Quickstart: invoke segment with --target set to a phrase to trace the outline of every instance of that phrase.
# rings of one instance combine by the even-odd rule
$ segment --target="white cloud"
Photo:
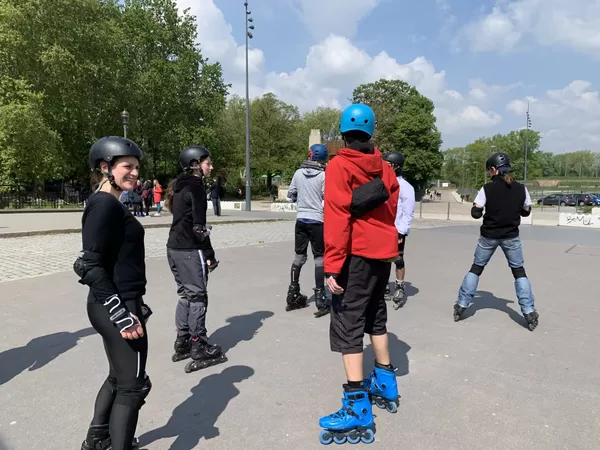
[[[325,38],[330,34],[353,38],[356,33],[358,24],[372,12],[382,0],[296,0],[298,13],[301,19],[312,35],[315,40],[319,41]]]
[[[353,89],[360,84],[373,82],[379,79],[401,79],[414,86],[424,95],[431,99],[436,107],[437,124],[446,141],[453,133],[456,139],[463,131],[481,130],[497,125],[503,118],[489,107],[489,99],[506,87],[489,86],[479,80],[470,80],[471,95],[464,95],[447,87],[445,71],[436,69],[432,62],[422,56],[403,64],[392,58],[385,50],[374,56],[357,47],[346,37],[331,33],[318,43],[312,46],[307,54],[304,66],[288,72],[264,72],[264,53],[259,49],[252,49],[250,55],[250,96],[255,97],[271,91],[284,101],[298,106],[301,112],[312,110],[319,106],[327,106],[341,108],[347,105]],[[191,14],[196,15],[199,38],[204,56],[222,63],[225,81],[232,84],[231,94],[245,95],[245,47],[236,43],[231,33],[232,29],[212,0],[178,0],[180,10],[191,7]],[[350,10],[357,21],[365,11],[357,6]],[[315,4],[312,0],[302,0],[306,11]],[[374,7],[378,2],[373,0],[365,3]],[[472,135],[464,138],[465,143],[472,139]],[[351,1],[354,6],[359,4]]]
[[[529,34],[541,45],[552,46],[556,45],[600,57],[600,2],[596,0],[498,0],[491,12],[464,27],[457,40],[467,40],[473,52],[506,52],[514,50],[519,46],[527,46]]]
[[[591,82],[580,80],[575,80],[562,89],[549,89],[542,98],[530,97],[512,100],[506,105],[506,109],[516,116],[522,117],[524,127],[526,123],[525,114],[529,105],[533,129],[541,132],[544,137],[542,148],[560,152],[572,151],[584,148],[600,152],[600,105],[599,94],[597,90],[593,90]]]

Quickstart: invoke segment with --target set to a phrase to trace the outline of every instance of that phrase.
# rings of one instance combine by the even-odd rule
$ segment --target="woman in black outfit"
[[[218,265],[210,238],[210,228],[206,225],[207,195],[204,186],[204,178],[210,176],[212,165],[208,150],[200,146],[194,146],[183,149],[180,155],[179,160],[183,173],[170,183],[167,189],[165,205],[173,217],[167,244],[167,256],[177,287],[177,292],[180,298],[176,308],[175,320],[178,333],[174,346],[175,352],[172,359],[176,362],[191,357],[192,361],[185,366],[185,372],[190,373],[226,361],[226,357],[219,346],[209,344],[206,327],[206,315],[208,303],[207,285],[209,272],[213,271]]]
[[[109,364],[109,373],[96,398],[94,413],[86,439],[82,444],[82,450],[130,450],[136,445],[134,436],[139,412],[152,386],[145,371],[148,349],[148,345],[145,322],[152,312],[142,300],[146,286],[145,264],[144,229],[140,223],[118,199],[123,190],[132,190],[138,178],[140,160],[144,157],[141,149],[133,142],[125,138],[112,136],[102,138],[92,145],[89,155],[89,166],[93,171],[98,170],[102,175],[98,189],[89,197],[82,219],[82,250],[74,264],[74,270],[80,278],[79,283],[89,286],[87,309],[89,319],[93,327],[102,337]]]

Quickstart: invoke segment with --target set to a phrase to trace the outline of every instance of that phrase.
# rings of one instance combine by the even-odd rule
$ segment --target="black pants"
[[[214,213],[216,216],[220,216],[221,214],[221,209],[220,198],[212,198],[213,209]]]
[[[137,202],[133,204],[134,214],[135,215],[142,214],[142,202]]]
[[[151,197],[146,197],[148,198],[144,199],[144,212],[147,217],[149,214],[149,212],[153,202]]]
[[[139,410],[144,403],[144,399],[148,394],[150,386],[145,372],[148,352],[148,341],[146,328],[142,318],[141,299],[125,302],[129,310],[139,318],[144,330],[144,337],[132,340],[127,340],[121,337],[119,330],[110,322],[108,310],[100,303],[88,303],[87,307],[88,317],[93,327],[102,337],[109,365],[109,375],[100,389],[95,402],[94,415],[91,426],[100,426],[108,424],[112,443],[112,450],[130,450],[132,444],[138,420]]]
[[[189,334],[193,337],[207,340],[206,317],[208,302],[207,284],[208,280],[208,270],[204,256],[201,250],[191,249],[175,249],[167,248],[168,261],[177,286],[177,293],[180,298],[176,307],[175,322],[179,335],[183,336]]]
[[[362,353],[363,349],[363,342],[364,334],[377,335],[387,334],[387,308],[384,296],[391,268],[391,263],[351,255],[346,260],[337,281],[344,291],[341,295],[333,295],[330,326],[330,346],[332,351],[344,354]]]
[[[315,263],[315,286],[318,288],[324,288],[324,267],[323,263],[324,247],[324,236],[323,223],[308,223],[297,220],[295,226],[295,256],[291,272],[291,283],[298,283],[302,266],[306,263],[309,242],[310,243]]]

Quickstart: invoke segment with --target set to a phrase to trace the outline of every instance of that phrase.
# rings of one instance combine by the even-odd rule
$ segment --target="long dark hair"
[[[176,183],[179,178],[179,176],[170,181],[165,192],[165,200],[164,204],[167,210],[171,212],[172,214],[172,209],[171,209],[173,202],[174,188]]]

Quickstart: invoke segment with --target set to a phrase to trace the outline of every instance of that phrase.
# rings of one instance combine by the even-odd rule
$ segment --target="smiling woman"
[[[102,174],[98,186],[88,201],[82,217],[82,249],[72,268],[80,278],[79,283],[89,286],[87,313],[91,324],[102,337],[109,364],[109,374],[98,393],[95,404],[93,418],[81,450],[112,448],[114,450],[127,450],[132,448],[139,411],[151,389],[151,384],[145,370],[148,348],[145,323],[152,312],[143,301],[146,287],[144,229],[142,225],[119,200],[120,193],[133,188],[137,180],[143,153],[137,144],[126,138],[112,136],[102,138],[92,145],[89,155],[89,168]]]

